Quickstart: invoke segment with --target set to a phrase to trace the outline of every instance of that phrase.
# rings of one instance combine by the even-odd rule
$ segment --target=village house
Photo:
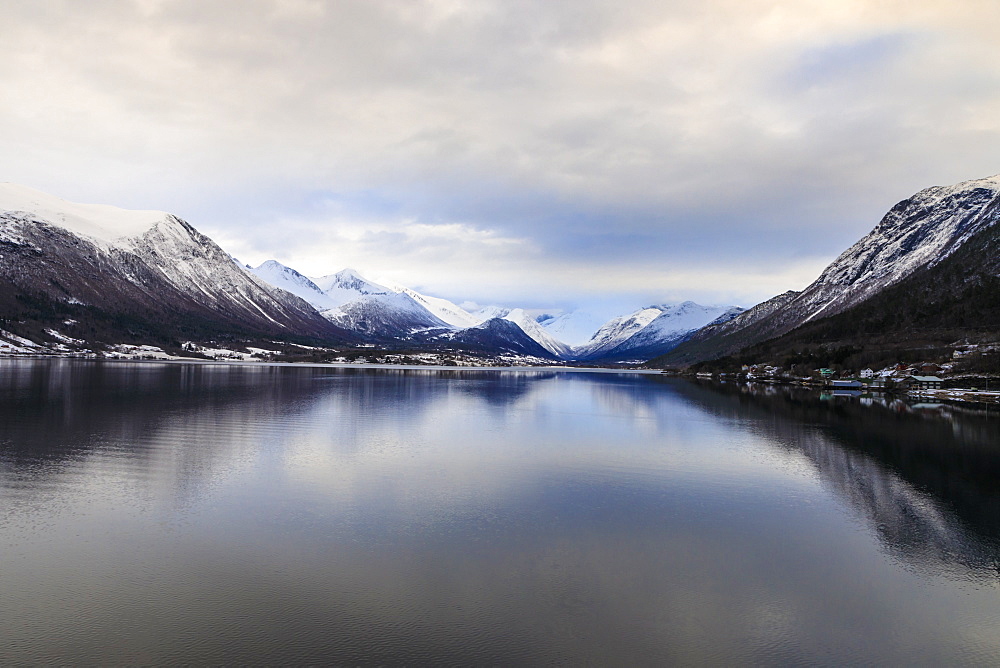
[[[900,385],[906,389],[929,390],[940,389],[944,380],[936,376],[912,375],[901,380]]]

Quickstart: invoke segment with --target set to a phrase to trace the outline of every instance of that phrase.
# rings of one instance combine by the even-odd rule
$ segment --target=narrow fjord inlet
[[[0,666],[695,666],[1000,666],[1000,2],[996,0],[98,0],[0,0]]]
[[[1000,494],[993,482],[1000,471],[996,411],[883,405],[788,391],[748,392],[746,386],[701,384],[652,375],[531,369],[486,371],[92,362],[81,360],[2,360],[0,364],[0,523],[1,663],[225,664],[615,664],[627,655],[634,664],[996,664],[1000,659]]]

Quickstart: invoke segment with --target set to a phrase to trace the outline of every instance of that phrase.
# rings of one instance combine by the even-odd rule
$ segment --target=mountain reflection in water
[[[892,397],[862,398],[836,397],[830,402],[811,390],[777,386],[697,383],[684,388],[682,394],[708,411],[740,421],[749,420],[772,441],[805,454],[830,486],[877,532],[887,550],[914,568],[936,569],[956,563],[971,569],[970,574],[994,578],[1000,571],[1000,415],[993,407],[972,408],[945,404],[916,404]]]
[[[497,664],[829,663],[999,663],[1000,453],[995,412],[877,402],[774,388],[694,383],[655,375],[558,371],[113,363],[66,360],[0,360],[0,664],[322,663]]]

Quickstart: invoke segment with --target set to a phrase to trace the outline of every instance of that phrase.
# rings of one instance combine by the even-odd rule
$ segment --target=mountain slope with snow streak
[[[451,329],[445,322],[438,318],[407,294],[391,292],[387,294],[368,294],[331,309],[321,311],[321,315],[343,328],[356,332],[365,336],[386,339],[408,339],[415,333],[426,330]]]
[[[464,309],[450,301],[443,298],[426,295],[404,286],[391,286],[398,292],[406,294],[436,317],[458,330],[481,324],[482,320],[474,316]]]
[[[80,316],[94,319],[94,328],[109,332],[119,326],[127,333],[147,332],[160,336],[192,334],[215,335],[225,334],[283,336],[344,340],[347,333],[320,317],[308,303],[245,272],[214,242],[181,219],[163,212],[131,211],[108,206],[76,204],[14,184],[0,184],[0,275],[6,293],[28,295],[45,303],[35,308],[38,323],[71,308],[81,312]]]
[[[326,294],[310,279],[292,268],[273,260],[269,260],[254,268],[248,267],[248,271],[269,284],[296,295],[319,309],[327,309],[334,308],[338,305],[330,296]]]
[[[501,354],[510,354],[527,356],[544,360],[551,360],[557,357],[527,334],[514,322],[500,318],[491,318],[473,327],[446,334],[444,340]]]
[[[857,306],[912,276],[932,269],[952,256],[968,241],[991,230],[1000,218],[1000,175],[992,177],[927,188],[896,204],[870,232],[835,259],[813,283],[800,292],[789,292],[767,300],[727,323],[698,333],[664,358],[668,364],[686,364],[731,354],[741,349],[785,334],[807,322],[834,316]]]

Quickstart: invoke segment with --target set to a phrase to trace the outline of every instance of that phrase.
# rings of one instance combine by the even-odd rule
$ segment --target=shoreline
[[[637,375],[662,375],[659,369],[619,369],[604,367],[538,366],[469,366],[360,363],[285,362],[261,360],[210,360],[194,358],[104,358],[69,356],[19,355],[17,356],[0,356],[0,366],[8,360],[29,361],[74,361],[91,363],[134,364],[178,364],[257,367],[323,368],[328,369],[379,369],[441,371],[453,372],[460,371],[495,371],[502,372],[525,371],[585,373],[621,373]]]
[[[868,390],[859,391],[857,395],[839,395],[828,385],[820,383],[790,382],[721,380],[714,378],[676,376],[692,381],[725,384],[730,382],[749,386],[758,385],[776,387],[797,388],[822,394],[826,391],[830,391],[834,397],[844,397],[887,396],[901,399],[906,398],[918,403],[922,400],[930,400],[961,405],[975,404],[985,406],[1000,406],[1000,390],[994,391],[979,390],[972,388],[953,388],[930,390],[914,390],[883,392]]]

